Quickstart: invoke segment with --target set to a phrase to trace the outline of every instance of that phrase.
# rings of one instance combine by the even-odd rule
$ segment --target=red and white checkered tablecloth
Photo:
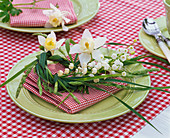
[[[46,137],[107,137],[131,137],[141,129],[146,123],[137,117],[134,113],[130,112],[119,117],[109,120],[95,123],[73,124],[60,123],[46,120],[36,117],[28,113],[21,109],[12,101],[7,93],[6,88],[2,86],[0,96],[0,137],[25,137],[29,138]],[[62,32],[56,33],[58,39],[65,38],[71,38],[77,42],[80,40],[83,31],[86,28],[90,29],[94,37],[101,36],[107,36],[109,42],[111,41],[125,43],[131,43],[134,38],[138,40],[135,47],[137,50],[136,55],[144,54],[149,52],[143,48],[138,39],[138,33],[141,27],[141,22],[146,17],[156,18],[166,14],[165,13],[162,0],[100,0],[100,9],[97,15],[89,22],[77,28],[69,30],[69,32]],[[8,73],[13,66],[13,65],[26,56],[38,50],[39,43],[38,45],[37,37],[27,33],[23,33],[15,32],[3,29],[0,29],[0,63],[1,83],[5,81]],[[147,97],[141,105],[135,109],[150,121],[152,119],[164,110],[170,103],[170,94],[154,90],[151,90]],[[151,76],[152,86],[164,86],[169,85],[170,78],[163,76]],[[168,67],[167,65],[153,58],[147,58],[145,61],[156,63]],[[166,73],[168,72],[162,69],[159,73]],[[152,68],[148,64],[146,68]]]

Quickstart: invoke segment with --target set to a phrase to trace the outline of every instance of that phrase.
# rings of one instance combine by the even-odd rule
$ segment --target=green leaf
[[[118,100],[120,102],[126,107],[134,113],[143,120],[151,126],[160,133],[162,134],[160,131],[147,120],[139,113],[129,105],[117,97],[113,94],[107,91],[96,86],[92,85],[88,83],[85,83],[85,85],[86,85],[97,90],[103,91],[108,93]]]
[[[5,23],[9,21],[10,19],[10,14],[9,16],[8,12],[2,20],[3,23]]]
[[[78,43],[75,42],[71,39],[69,39],[71,44],[73,44],[73,45]]]
[[[105,45],[124,45],[128,46],[130,45],[118,43],[111,42],[109,43],[105,43]]]
[[[165,67],[158,64],[148,62],[138,61],[134,61],[126,60],[124,63],[124,65],[134,64],[137,63],[141,63],[155,66],[161,68],[165,70],[170,71],[170,69]]]
[[[6,12],[0,12],[0,17],[2,17],[6,15],[8,13]]]
[[[70,39],[67,39],[65,42],[65,46],[67,53],[70,58],[70,59],[73,64],[73,60],[71,54],[69,54],[70,50]]]
[[[39,76],[37,83],[39,90],[39,94],[42,95],[42,87],[41,82],[41,78]]]
[[[40,64],[43,69],[44,69],[47,64],[47,62],[46,58],[47,60],[46,56],[46,52],[44,52],[40,54],[39,64]]]
[[[47,38],[47,35],[42,33],[35,33],[31,35],[39,35],[44,37]]]
[[[28,69],[28,67],[29,69],[31,65],[32,66],[36,64],[37,62],[37,60],[34,60],[34,61],[27,65],[22,69],[19,71],[14,75],[6,81],[0,85],[0,87],[4,86],[5,85],[17,77],[22,73]]]

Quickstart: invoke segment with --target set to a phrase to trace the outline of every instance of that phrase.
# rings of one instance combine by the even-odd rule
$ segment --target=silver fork
[[[170,63],[170,51],[169,49],[161,38],[162,37],[166,42],[167,40],[167,44],[170,45],[170,44],[169,40],[162,35],[160,30],[159,29],[157,24],[155,24],[157,23],[152,20],[154,19],[149,18],[145,18],[143,21],[142,25],[143,29],[145,32],[146,33],[149,35],[150,35],[154,36],[157,41],[159,46],[166,57],[169,63]]]

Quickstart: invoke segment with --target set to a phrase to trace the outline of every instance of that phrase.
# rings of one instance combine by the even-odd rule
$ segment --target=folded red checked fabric
[[[94,89],[89,87],[89,94],[83,94],[79,92],[74,92],[74,95],[78,98],[81,103],[82,104],[78,104],[71,96],[60,105],[59,104],[59,108],[63,110],[68,113],[74,113],[82,110],[110,96],[111,95],[105,92]],[[43,89],[43,94],[41,95],[39,94],[39,90],[37,85],[38,75],[32,70],[30,74],[28,76],[25,83],[23,85],[24,87],[36,95],[48,102],[53,104],[57,106],[60,102],[64,100],[65,98],[69,93],[67,92],[62,93],[63,96],[60,96],[56,95],[53,93],[48,92]],[[59,64],[51,64],[47,67],[51,70],[52,74],[54,74],[58,72],[58,70],[64,70],[64,66],[58,63]],[[97,86],[108,91],[113,94],[114,93],[118,92],[120,89],[110,86],[105,86],[101,85],[103,86]],[[126,84],[120,83],[116,83],[119,84],[124,85]]]
[[[44,27],[46,23],[49,19],[49,17],[44,14],[42,9],[22,9],[22,13],[17,16],[11,16],[10,19],[10,25],[14,27]],[[65,22],[65,24],[72,24],[77,22],[77,17],[74,11],[73,5],[71,1],[69,0],[46,0],[38,2],[35,5],[35,7],[40,8],[50,8],[50,3],[54,5],[58,4],[57,5],[59,6],[59,10],[62,11],[69,14],[66,14],[66,18],[69,19],[69,22]],[[32,0],[14,0],[13,3],[13,4],[24,3],[29,3],[34,1]],[[32,5],[22,5],[22,7],[32,7]]]

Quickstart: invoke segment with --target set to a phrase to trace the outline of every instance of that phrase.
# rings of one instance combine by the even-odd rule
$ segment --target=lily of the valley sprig
[[[38,80],[37,84],[39,88],[40,95],[43,95],[42,86],[47,87],[49,86],[53,86],[53,88],[49,89],[49,92],[57,95],[62,96],[62,92],[69,92],[68,96],[64,100],[66,100],[70,95],[77,103],[81,104],[78,98],[74,94],[75,91],[84,94],[84,93],[89,94],[88,88],[92,88],[98,90],[108,93],[130,110],[158,131],[156,128],[141,115],[129,105],[117,97],[106,90],[96,86],[100,85],[116,87],[121,89],[125,89],[138,92],[143,91],[148,91],[153,89],[165,92],[170,93],[168,90],[170,86],[162,87],[156,87],[148,86],[132,82],[129,80],[132,78],[147,76],[152,75],[158,75],[156,74],[148,74],[148,72],[159,71],[158,68],[145,69],[137,71],[130,70],[126,70],[126,67],[132,64],[140,63],[152,65],[161,68],[170,72],[170,69],[154,63],[146,62],[139,60],[148,57],[152,57],[162,61],[168,65],[167,61],[155,56],[151,55],[142,55],[135,57],[131,57],[135,52],[134,46],[130,45],[121,44],[110,42],[112,43],[106,43],[106,37],[93,38],[91,33],[86,29],[83,33],[82,39],[77,44],[71,39],[63,39],[56,41],[56,36],[54,32],[52,32],[48,35],[44,34],[38,34],[38,40],[40,44],[40,49],[43,50],[40,54],[36,56],[36,59],[24,67],[0,86],[1,87],[13,80],[21,74],[25,72],[17,89],[16,98],[18,97],[22,87],[25,82],[28,75],[33,69],[38,76]],[[48,61],[61,64],[66,68],[63,70],[59,70],[56,74],[52,74],[52,73],[48,68]],[[127,47],[125,48],[120,48],[116,50],[106,49],[107,52],[102,53],[101,47],[108,44],[113,45],[122,45]],[[128,85],[119,85],[114,82],[122,82]],[[60,46],[65,42],[65,46]],[[54,50],[55,52],[61,54],[55,54]],[[64,102],[62,101],[60,104]]]
[[[45,26],[46,28],[57,27],[61,25],[62,25],[63,32],[64,31],[68,31],[68,29],[65,25],[65,21],[67,23],[71,22],[69,21],[71,20],[65,17],[69,14],[71,14],[67,11],[61,11],[56,7],[52,4],[50,2],[50,6],[52,10],[43,10],[43,14],[44,14],[49,17],[49,19],[46,23]]]

